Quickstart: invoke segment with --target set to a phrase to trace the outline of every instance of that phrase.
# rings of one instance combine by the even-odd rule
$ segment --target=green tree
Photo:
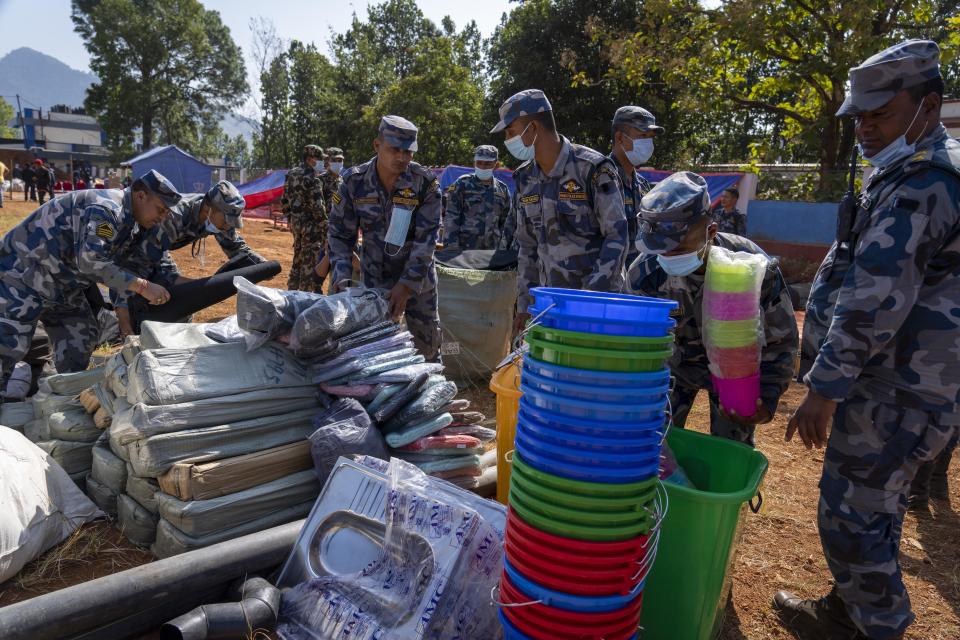
[[[0,97],[0,137],[7,138],[14,138],[18,133],[7,124],[13,120],[15,113],[13,107],[5,100]]]
[[[199,139],[203,125],[202,114],[219,114],[228,108],[240,104],[247,90],[244,65],[240,51],[217,12],[204,9],[199,0],[73,0],[72,19],[91,57],[91,69],[100,80],[89,88],[85,105],[88,111],[97,116],[112,145],[127,148],[132,144],[135,129],[139,126],[144,149],[153,147],[158,127],[166,140],[180,142],[192,136]]]

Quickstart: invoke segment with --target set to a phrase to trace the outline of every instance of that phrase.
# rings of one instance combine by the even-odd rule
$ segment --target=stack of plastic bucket
[[[705,342],[714,374],[713,383],[723,406],[743,416],[753,416],[756,411],[756,402],[759,397],[759,372],[760,350],[758,329],[759,325],[759,286],[754,265],[748,263],[722,262],[711,259],[706,275],[703,308]]]
[[[658,475],[661,445],[667,418],[670,373],[665,364],[672,352],[670,312],[675,302],[631,296],[544,288],[532,289],[536,303],[529,310],[534,319],[525,336],[530,350],[524,358],[512,467],[499,613],[507,639],[556,640],[606,639],[627,640],[636,637],[646,576],[656,556],[659,525],[666,507]]]

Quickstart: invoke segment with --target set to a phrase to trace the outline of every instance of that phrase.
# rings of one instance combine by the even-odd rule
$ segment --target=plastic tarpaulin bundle
[[[319,300],[323,299],[325,295],[306,292],[282,290],[256,285],[237,275],[233,281],[237,291],[237,319],[239,328],[244,332],[247,350],[252,350],[291,330],[298,316]]]
[[[128,365],[122,353],[117,353],[109,358],[105,366],[105,375],[104,380],[99,384],[106,385],[114,396],[125,397],[127,392],[127,371]]]
[[[418,364],[411,364],[366,377],[358,376],[350,376],[348,381],[357,384],[376,384],[385,383],[408,382],[415,379],[420,375],[424,373],[429,374],[440,373],[443,369],[443,365],[438,363],[428,363],[422,362]],[[422,360],[422,355],[418,357]]]
[[[349,381],[354,377],[358,378],[371,376],[410,364],[415,364],[425,360],[413,346],[404,348],[392,349],[382,353],[369,354],[352,359],[335,366],[315,368],[314,382],[327,382],[333,384],[341,384]]]
[[[94,480],[107,487],[115,493],[122,493],[126,487],[127,473],[127,467],[125,462],[114,454],[109,447],[109,438],[100,438],[92,449],[92,461],[91,474]]]
[[[294,354],[301,358],[310,359],[328,351],[333,340],[386,320],[389,313],[389,304],[382,290],[361,288],[349,288],[342,292],[323,297],[297,316],[290,335],[290,347]]]
[[[38,441],[37,445],[47,453],[70,475],[84,473],[91,468],[93,442],[77,442],[57,440]]]
[[[104,373],[104,367],[99,367],[85,371],[52,375],[46,378],[48,386],[52,392],[59,395],[75,396],[85,389],[90,387],[103,379]]]
[[[142,546],[148,546],[155,541],[159,517],[147,511],[132,498],[125,494],[120,494],[117,501],[118,523],[125,536],[133,543]]]
[[[162,405],[136,404],[116,413],[111,429],[111,436],[123,445],[159,434],[225,424],[235,421],[285,414],[294,411],[319,407],[320,403],[315,385],[272,389],[263,389],[230,395],[218,396],[195,401]]]
[[[318,353],[311,358],[314,362],[327,362],[354,348],[387,338],[402,331],[401,325],[392,321],[380,322],[344,336],[338,339],[329,339],[329,346],[323,351]]]
[[[89,442],[97,440],[102,432],[95,424],[92,416],[82,408],[53,413],[47,421],[49,431],[51,439],[81,442]]]
[[[116,518],[118,514],[118,500],[120,493],[115,491],[95,479],[92,472],[85,477],[85,493],[99,508],[112,518]]]
[[[82,524],[103,516],[102,512],[78,489],[61,467],[54,463],[46,453],[19,433],[10,429],[0,429],[0,504],[4,505],[0,518],[0,584],[13,576],[28,563],[69,536]]]
[[[136,355],[140,352],[141,348],[140,343],[140,339],[138,335],[132,335],[126,337],[120,352],[126,364],[131,364]]]
[[[440,487],[441,481],[429,478],[416,468],[395,458],[389,462],[387,493],[381,506],[374,502],[370,511],[385,509],[385,526],[358,513],[345,523],[360,528],[380,550],[376,558],[355,572],[332,572],[309,579],[284,592],[277,634],[285,640],[372,640],[385,637],[418,640],[446,638],[501,638],[501,630],[495,608],[489,605],[490,594],[502,571],[503,531],[479,513],[471,499]],[[340,510],[327,516],[334,521],[347,511]],[[307,525],[315,523],[312,514]],[[324,519],[315,524],[323,528]]]
[[[513,311],[516,300],[516,271],[487,271],[449,268],[438,264],[439,289],[443,292],[439,300],[439,313],[442,331],[441,353],[449,376],[456,381],[488,380],[493,370],[509,351]]]
[[[352,347],[337,356],[314,365],[312,369],[316,375],[327,373],[360,357],[370,357],[411,348],[413,344],[412,336],[408,331],[403,331]]]
[[[132,498],[142,507],[153,514],[158,514],[158,507],[155,495],[159,490],[159,486],[156,479],[139,477],[135,475],[132,467],[128,463],[127,470],[127,479],[125,487],[125,493]]]
[[[354,454],[363,454],[384,459],[389,458],[385,441],[365,410],[355,399],[341,399],[334,403],[330,410],[324,413],[324,418],[319,417],[313,421],[318,427],[309,437],[316,475],[320,482],[325,482],[339,457]]]
[[[216,342],[208,337],[205,332],[211,325],[207,323],[171,323],[151,321],[143,321],[140,327],[140,350],[163,348],[190,348],[212,344]]]
[[[92,389],[102,409],[112,416],[115,410],[114,407],[116,400],[116,396],[108,387],[106,381],[103,381],[93,386]]]
[[[160,349],[140,352],[128,370],[128,386],[127,401],[132,405],[140,402],[153,405],[173,404],[270,388],[305,386],[311,382],[307,369],[286,350],[274,343],[248,353],[240,343],[210,345],[189,349]]]
[[[238,321],[236,315],[231,315],[218,322],[207,325],[205,331],[206,336],[216,342],[224,343],[231,342],[245,342],[245,335],[239,327]]]
[[[397,452],[397,456],[419,468],[427,474],[457,470],[469,475],[474,471],[482,471],[479,455],[438,456],[420,455],[411,453]]]
[[[310,500],[305,502],[272,512],[262,517],[248,521],[240,525],[203,536],[190,536],[181,531],[165,520],[160,520],[157,529],[156,539],[151,549],[155,556],[162,559],[264,530],[302,518],[309,513],[314,501]]]
[[[146,439],[134,441],[125,447],[136,474],[142,477],[156,477],[178,462],[203,462],[262,450],[306,439],[314,429],[311,424],[316,409],[305,409],[277,416],[270,416],[234,422],[228,424],[156,435]]]
[[[207,500],[185,502],[163,493],[158,494],[157,501],[161,516],[176,528],[190,536],[200,536],[207,535],[263,517],[274,511],[315,499],[321,488],[313,472],[308,470],[300,472],[239,492]]]
[[[25,425],[35,419],[34,408],[32,402],[6,402],[0,406],[0,425],[6,426],[22,432]]]

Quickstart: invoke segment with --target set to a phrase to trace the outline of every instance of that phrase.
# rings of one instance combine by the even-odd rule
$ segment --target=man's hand
[[[513,336],[515,337],[521,333],[525,328],[527,323],[531,317],[531,314],[524,312],[518,312],[514,318],[513,331]]]
[[[180,285],[188,283],[193,281],[197,279],[187,277],[182,275],[178,275],[177,279],[175,281],[174,285]]]
[[[170,294],[165,288],[160,285],[151,282],[147,282],[140,295],[146,299],[150,305],[160,305],[164,304],[170,300]]]
[[[389,296],[390,313],[392,318],[395,322],[399,322],[405,311],[409,298],[412,294],[412,290],[404,284],[398,282],[391,290]]]
[[[316,276],[321,282],[325,280],[330,271],[330,262],[328,254],[325,253],[323,257],[315,267],[314,272]]]
[[[115,307],[115,313],[117,317],[119,326],[120,336],[122,340],[128,336],[134,334],[134,331],[131,317],[128,308],[124,307]]]
[[[791,441],[795,433],[799,435],[807,449],[820,448],[827,444],[829,428],[838,403],[821,396],[812,390],[808,389],[806,396],[800,406],[789,421],[785,437],[785,441]]]
[[[757,411],[751,416],[743,416],[732,410],[728,410],[721,405],[721,413],[728,419],[738,424],[746,426],[767,424],[772,420],[773,416],[761,399],[757,399]]]

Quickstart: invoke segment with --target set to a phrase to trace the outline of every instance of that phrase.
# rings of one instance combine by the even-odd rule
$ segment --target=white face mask
[[[652,155],[654,151],[654,143],[652,138],[642,138],[633,140],[628,138],[632,143],[631,148],[623,147],[625,153],[630,163],[634,166],[640,165],[647,161]]]
[[[393,245],[397,247],[396,252],[392,253],[386,251],[388,255],[393,256],[398,254],[406,242],[407,235],[412,219],[413,211],[408,208],[394,206],[392,211],[391,218],[385,237],[385,241],[387,245]]]
[[[205,230],[211,234],[216,235],[220,234],[221,230],[208,220],[207,220],[205,224]]]
[[[493,174],[493,169],[482,169],[478,167],[475,167],[475,174],[478,179],[483,180],[488,180],[492,178]]]
[[[881,169],[894,164],[899,160],[914,153],[917,140],[912,143],[907,143],[905,135],[913,125],[922,110],[923,106],[922,101],[919,107],[913,118],[903,134],[896,139],[887,146],[872,156],[867,156],[864,151],[862,146],[858,145],[865,160],[872,166]]]
[[[657,261],[661,267],[668,275],[681,277],[689,275],[696,271],[703,265],[704,257],[709,246],[709,232],[708,230],[705,245],[697,251],[690,253],[672,256],[660,255],[657,256]]]
[[[335,173],[340,174],[342,171],[344,164],[343,162],[330,162],[330,170]]]
[[[526,128],[518,135],[510,138],[505,141],[505,145],[507,149],[517,160],[526,161],[534,157],[535,151],[535,144],[537,136],[535,135],[534,139],[530,145],[525,145],[521,139],[530,125],[529,122]]]

